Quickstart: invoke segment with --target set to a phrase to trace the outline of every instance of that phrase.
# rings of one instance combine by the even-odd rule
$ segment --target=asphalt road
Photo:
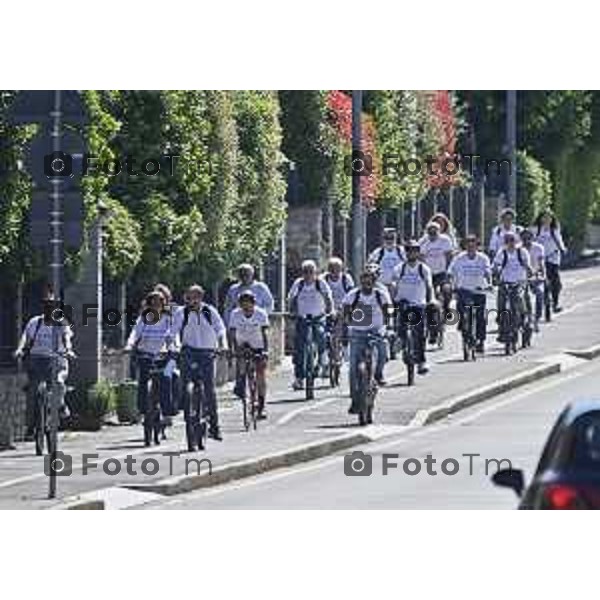
[[[407,431],[390,440],[356,448],[372,456],[372,474],[368,476],[345,476],[345,458],[343,454],[302,466],[209,490],[200,491],[152,504],[152,508],[175,509],[511,509],[516,507],[516,496],[509,490],[494,487],[488,478],[498,467],[494,459],[509,459],[514,467],[523,468],[529,477],[535,467],[548,433],[557,416],[569,400],[597,397],[600,380],[600,364],[592,362],[488,402],[434,426]],[[399,465],[383,474],[384,455],[390,455],[386,461]],[[416,469],[418,464],[422,470],[416,475],[407,475],[403,468]],[[437,475],[428,474],[426,458],[429,454],[437,462],[429,464],[429,470]],[[364,463],[356,462],[358,469]]]

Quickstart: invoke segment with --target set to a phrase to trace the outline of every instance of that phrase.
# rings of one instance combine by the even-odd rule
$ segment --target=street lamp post
[[[351,249],[352,265],[352,271],[357,281],[363,267],[364,257],[364,228],[363,221],[364,217],[361,196],[360,184],[361,178],[360,169],[356,168],[355,162],[356,154],[361,151],[361,124],[362,102],[362,90],[353,90],[352,95],[352,197],[352,225],[351,229],[352,239]]]
[[[507,90],[506,95],[506,143],[509,156],[510,168],[508,191],[508,206],[516,209],[517,181],[517,165],[516,161],[517,141],[517,121],[516,117],[517,111],[517,94],[516,90]]]

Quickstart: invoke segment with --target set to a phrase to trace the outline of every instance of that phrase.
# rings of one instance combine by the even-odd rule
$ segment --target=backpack
[[[179,333],[182,338],[183,333],[188,323],[189,319],[190,308],[186,306],[184,309],[184,316],[181,328]],[[212,327],[212,313],[210,309],[206,304],[201,308],[200,312],[205,318]]]
[[[383,259],[383,257],[385,252],[385,248],[383,246],[379,248],[378,254],[376,260],[377,264],[380,264]],[[398,256],[398,258],[403,259],[402,250],[400,246],[396,244],[395,248],[397,252]]]
[[[384,306],[382,296],[379,290],[373,289],[378,305],[383,312]],[[351,311],[353,312],[356,308],[358,304],[361,291],[357,289],[354,300],[351,305]]]
[[[349,292],[352,286],[350,285],[348,276],[346,273],[342,273],[342,286],[345,293]],[[330,273],[325,274],[325,279],[329,284],[331,279],[330,277]]]
[[[317,277],[315,281],[316,288],[317,290],[321,295],[325,296],[325,294],[320,284],[320,279]],[[301,279],[298,286],[297,295],[300,294],[306,283],[304,279]]]
[[[35,343],[38,334],[45,317],[39,316],[37,322],[34,332],[33,336],[24,348],[24,352],[25,356],[29,355]]]
[[[419,262],[418,267],[418,271],[419,275],[424,282],[426,279],[424,273],[423,267],[423,263]],[[403,278],[405,274],[406,268],[407,263],[406,262],[401,265],[399,280]]]
[[[517,257],[520,264],[522,268],[526,268],[526,265],[522,255],[521,249],[520,247],[516,249],[517,253]],[[503,249],[504,255],[501,269],[503,270],[506,266],[508,261],[508,254],[506,250],[507,249]]]

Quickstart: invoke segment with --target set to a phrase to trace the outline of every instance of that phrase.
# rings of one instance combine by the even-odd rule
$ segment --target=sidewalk
[[[48,481],[43,472],[43,458],[34,456],[31,444],[20,444],[17,449],[0,453],[0,508],[49,508],[77,494],[114,486],[140,486],[189,472],[196,473],[197,463],[185,463],[186,459],[210,459],[213,472],[227,465],[258,457],[273,456],[295,447],[311,444],[328,445],[333,440],[342,447],[351,436],[377,437],[397,432],[410,425],[421,410],[429,409],[492,382],[527,371],[565,350],[582,348],[600,343],[600,268],[569,272],[565,277],[567,289],[564,296],[565,311],[536,337],[533,348],[511,357],[504,356],[499,345],[491,343],[485,358],[469,365],[462,363],[459,337],[455,330],[449,331],[445,350],[429,352],[432,369],[429,375],[417,378],[415,387],[406,388],[404,368],[400,361],[388,363],[386,375],[390,385],[381,390],[377,399],[374,428],[358,428],[356,416],[348,416],[347,377],[344,372],[341,389],[317,388],[315,401],[306,402],[302,393],[290,390],[291,371],[289,363],[270,377],[269,420],[260,423],[257,431],[243,432],[240,402],[232,397],[230,383],[219,391],[219,403],[224,442],[209,441],[207,452],[164,456],[164,452],[183,452],[185,445],[183,421],[179,417],[168,433],[169,440],[159,447],[143,448],[141,426],[110,426],[97,433],[66,433],[61,435],[60,450],[73,456],[73,475],[58,478],[58,498],[52,502],[46,499]],[[97,468],[86,475],[82,475],[81,456],[85,453],[97,454]],[[122,472],[108,476],[102,470],[103,460],[120,458]],[[154,474],[142,474],[140,468],[141,460],[155,459],[160,469]],[[129,454],[136,462],[137,476],[127,474],[124,459]],[[312,451],[301,459],[315,458]],[[208,462],[203,462],[202,473],[208,469]],[[114,459],[109,467],[116,468]]]

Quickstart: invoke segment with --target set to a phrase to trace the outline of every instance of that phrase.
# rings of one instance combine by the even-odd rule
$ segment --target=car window
[[[584,415],[578,418],[573,425],[572,450],[569,457],[569,465],[586,468],[596,469],[600,472],[600,412],[593,412]]]
[[[568,409],[564,409],[557,420],[549,436],[545,445],[537,467],[536,474],[538,474],[549,468],[551,461],[557,457],[559,453],[559,447],[562,439],[563,441],[566,428],[564,422]]]

